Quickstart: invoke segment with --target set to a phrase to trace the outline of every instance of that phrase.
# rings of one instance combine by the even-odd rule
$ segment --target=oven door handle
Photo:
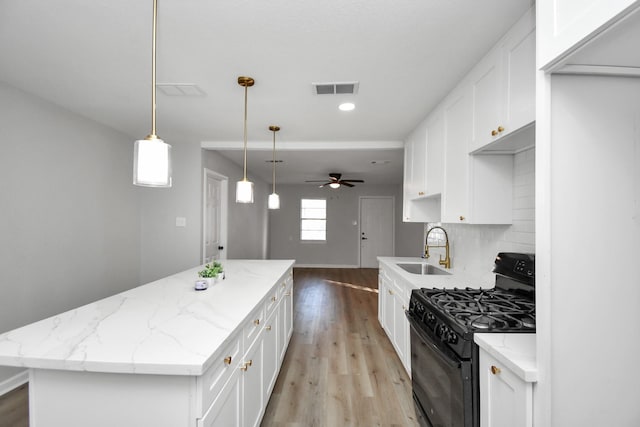
[[[434,349],[436,353],[441,359],[444,362],[453,368],[459,368],[461,364],[460,358],[452,351],[439,345],[440,341],[430,330],[421,328],[418,323],[409,311],[404,311],[409,321],[410,325],[420,337],[424,343]]]

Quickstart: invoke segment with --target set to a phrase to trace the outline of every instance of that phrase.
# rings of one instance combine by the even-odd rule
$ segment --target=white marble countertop
[[[476,333],[473,340],[482,348],[526,382],[537,382],[536,346],[536,334],[532,333]]]
[[[224,260],[223,264],[227,278],[204,291],[194,291],[194,284],[201,266],[176,274],[0,335],[0,365],[32,368],[118,373],[132,373],[178,375],[201,375],[211,364],[216,353],[229,339],[253,310],[294,264],[294,260]]]
[[[456,268],[446,269],[438,264],[438,257],[432,257],[428,259],[417,257],[378,257],[379,262],[401,277],[415,288],[427,287],[448,288],[456,287],[461,288],[469,287],[474,288],[493,288],[495,284],[495,275],[492,271],[492,265],[489,265],[485,271],[473,271],[462,268]],[[428,263],[451,274],[448,275],[422,275],[410,273],[398,266],[397,263]]]

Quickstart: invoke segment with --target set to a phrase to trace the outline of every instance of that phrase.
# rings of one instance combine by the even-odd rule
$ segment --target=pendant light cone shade
[[[172,187],[171,166],[171,146],[156,136],[156,45],[157,23],[157,0],[153,0],[153,20],[152,43],[152,79],[151,84],[152,88],[151,113],[152,118],[151,123],[151,133],[145,138],[135,142],[134,150],[133,181],[133,185],[152,187]]]
[[[280,199],[278,194],[274,193],[273,193],[269,195],[268,200],[268,208],[273,210],[280,209]]]
[[[275,172],[276,168],[275,143],[275,136],[276,132],[280,130],[280,127],[272,125],[268,127],[273,133],[273,145],[272,174],[272,194],[269,195],[268,200],[268,208],[273,210],[280,209],[280,200],[279,196],[276,192],[276,176]]]
[[[134,157],[134,184],[139,186],[160,187],[171,187],[171,146],[156,138],[139,140],[135,142]]]
[[[244,138],[243,161],[243,180],[237,182],[236,189],[236,203],[254,203],[253,188],[253,183],[247,180],[247,97],[248,87],[253,86],[255,82],[253,78],[241,76],[238,79],[238,84],[244,87]]]

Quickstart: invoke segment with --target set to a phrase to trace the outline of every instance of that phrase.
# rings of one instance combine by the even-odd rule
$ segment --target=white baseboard
[[[29,370],[25,370],[1,382],[0,383],[0,396],[1,396],[28,382],[29,378]]]
[[[361,268],[357,265],[349,265],[327,264],[300,264],[296,263],[293,267],[306,268]]]

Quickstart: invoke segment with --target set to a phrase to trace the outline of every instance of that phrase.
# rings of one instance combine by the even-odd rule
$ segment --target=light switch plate
[[[184,217],[176,217],[176,219],[175,223],[176,227],[186,227],[186,218]]]

